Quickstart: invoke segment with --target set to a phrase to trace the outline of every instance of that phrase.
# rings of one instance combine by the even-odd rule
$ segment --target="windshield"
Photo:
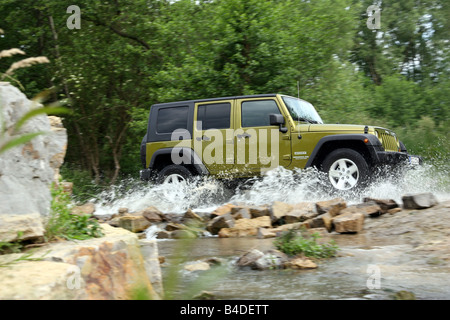
[[[323,121],[317,112],[312,104],[306,101],[292,97],[284,96],[282,98],[290,113],[294,121],[304,121],[308,122],[313,123],[323,124]]]

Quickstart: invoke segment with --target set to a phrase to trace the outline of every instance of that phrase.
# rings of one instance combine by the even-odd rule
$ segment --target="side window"
[[[158,110],[157,119],[156,125],[157,133],[171,133],[177,129],[187,129],[188,117],[188,107],[178,107],[162,108]]]
[[[218,103],[216,104],[199,105],[197,112],[197,121],[201,121],[201,130],[216,129],[225,129],[230,128],[230,123],[231,103]],[[197,123],[197,129],[200,129],[200,123]]]
[[[242,127],[249,127],[270,126],[270,121],[269,114],[280,114],[279,108],[274,100],[258,100],[256,101],[246,101],[242,103],[241,110],[241,115]]]

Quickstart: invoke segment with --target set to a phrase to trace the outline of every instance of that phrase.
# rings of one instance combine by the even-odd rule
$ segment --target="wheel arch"
[[[209,173],[206,167],[202,162],[199,156],[191,148],[181,147],[177,147],[173,148],[166,148],[160,149],[153,153],[152,157],[150,161],[149,168],[155,170],[159,171],[163,168],[169,165],[175,164],[184,166],[190,170],[193,174],[204,175]]]
[[[375,164],[377,156],[373,146],[382,145],[375,136],[367,134],[361,134],[353,135],[345,134],[343,135],[335,135],[323,137],[317,144],[312,153],[305,167],[316,167],[320,169],[323,162],[328,154],[338,149],[346,148],[354,150],[361,154],[369,165]],[[368,142],[364,142],[366,138]]]

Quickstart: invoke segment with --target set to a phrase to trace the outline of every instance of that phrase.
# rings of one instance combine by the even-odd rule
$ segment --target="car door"
[[[212,175],[224,176],[234,165],[234,149],[233,132],[232,128],[234,119],[233,114],[233,100],[221,100],[219,101],[199,102],[195,104],[194,119],[193,138],[194,150],[201,158],[203,163]]]
[[[269,114],[282,114],[286,120],[286,116],[282,113],[276,98],[257,98],[245,99],[236,100],[236,108],[237,112],[236,119],[235,142],[235,159],[236,167],[239,171],[244,172],[248,175],[259,174],[275,168],[279,166],[287,167],[291,162],[291,154],[290,129],[285,133],[281,133],[279,126],[270,125]]]

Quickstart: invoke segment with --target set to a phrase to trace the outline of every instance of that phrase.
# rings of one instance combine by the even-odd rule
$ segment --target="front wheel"
[[[338,149],[330,153],[325,159],[323,163],[322,169],[327,176],[329,182],[333,188],[341,191],[356,190],[367,185],[369,178],[369,168],[367,163],[363,156],[355,150],[343,148],[344,149]]]

